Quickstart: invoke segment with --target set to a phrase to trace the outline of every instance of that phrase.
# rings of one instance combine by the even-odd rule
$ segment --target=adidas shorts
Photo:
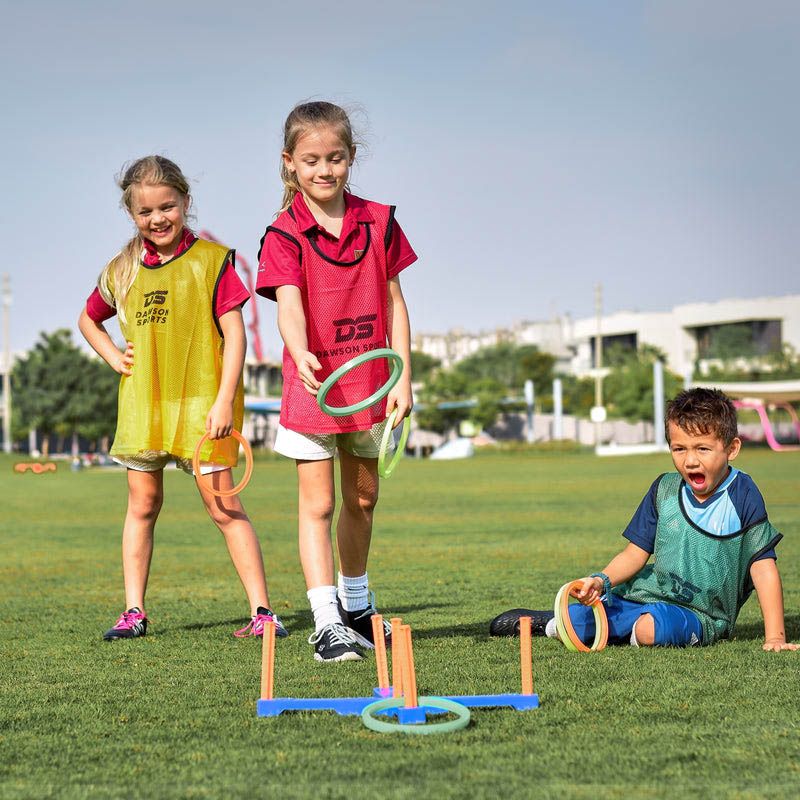
[[[610,606],[604,602],[609,624],[609,644],[627,644],[630,640],[633,629],[640,616],[644,614],[651,614],[654,620],[655,634],[655,646],[687,647],[702,644],[702,629],[700,621],[696,614],[684,607],[663,602],[646,604],[633,602],[614,595],[614,603]],[[570,618],[576,633],[581,640],[589,646],[593,642],[595,634],[594,613],[590,607],[572,603],[569,607]]]

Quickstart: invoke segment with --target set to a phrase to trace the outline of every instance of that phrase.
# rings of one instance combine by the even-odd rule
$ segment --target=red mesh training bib
[[[349,262],[334,261],[323,254],[316,242],[316,231],[300,232],[290,209],[282,213],[268,230],[290,237],[299,245],[305,284],[302,293],[309,349],[319,360],[323,367],[314,374],[322,382],[338,367],[361,353],[387,346],[387,265],[386,252],[395,208],[365,200],[373,222],[359,222],[366,227],[367,239],[365,249]],[[285,347],[283,357],[283,387],[280,422],[285,428],[304,433],[337,433],[368,429],[385,418],[385,400],[363,411],[344,417],[332,417],[321,411],[314,396],[307,391],[297,374],[297,367]],[[385,359],[376,359],[360,366],[337,382],[327,396],[327,404],[333,406],[350,405],[372,394],[388,379],[389,369]]]

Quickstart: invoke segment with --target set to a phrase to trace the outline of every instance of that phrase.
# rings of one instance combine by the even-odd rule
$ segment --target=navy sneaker
[[[258,607],[257,612],[245,627],[235,631],[233,635],[238,638],[259,637],[263,636],[265,622],[272,621],[275,625],[275,633],[276,637],[285,637],[289,635],[284,625],[275,613],[271,610],[265,607]]]
[[[544,636],[547,623],[555,617],[552,610],[532,610],[521,608],[516,608],[502,613],[493,619],[489,627],[490,636],[506,636],[513,637],[519,635],[519,618],[528,615],[531,619],[531,631],[533,636]]]
[[[139,607],[134,607],[122,613],[113,627],[105,633],[103,639],[109,641],[120,639],[128,639],[146,635],[147,625],[148,620]]]
[[[344,624],[348,628],[352,635],[361,646],[368,649],[374,649],[374,636],[372,626],[372,617],[378,613],[374,603],[374,592],[369,593],[369,604],[366,608],[350,612],[345,610],[342,605],[341,601],[337,596],[337,602],[340,615]],[[391,625],[389,621],[383,618],[384,637],[387,649],[391,648]]]
[[[326,626],[320,631],[313,634],[309,637],[308,642],[314,645],[314,659],[320,662],[333,662],[355,660],[363,660],[364,653],[347,628],[342,624],[333,623]]]

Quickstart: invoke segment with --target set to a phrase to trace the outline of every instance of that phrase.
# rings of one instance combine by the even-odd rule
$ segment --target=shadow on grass
[[[470,623],[451,625],[446,627],[432,628],[413,628],[413,633],[414,639],[469,637],[477,641],[482,641],[489,638],[489,620],[485,622]]]
[[[764,627],[763,622],[747,622],[749,623],[737,624],[734,631],[734,635],[736,639],[747,640],[759,640],[764,638]],[[785,616],[785,628],[787,641],[797,641],[800,637],[800,615],[795,614]]]
[[[222,620],[198,622],[175,626],[175,630],[193,631],[238,625],[244,625],[250,620],[247,616]],[[312,626],[312,618],[310,610],[305,609],[290,611],[279,611],[278,615],[283,623],[290,629]],[[452,607],[452,603],[423,603],[425,604],[407,605],[393,608],[390,616],[400,616],[417,611],[424,611],[432,609]],[[438,635],[454,635],[446,633],[446,629],[442,629]],[[459,626],[454,626],[450,631],[456,630]],[[161,632],[168,630],[162,627]]]

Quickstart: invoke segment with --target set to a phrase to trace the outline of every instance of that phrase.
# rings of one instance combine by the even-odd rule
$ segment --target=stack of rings
[[[202,483],[203,487],[214,496],[221,497],[228,497],[236,495],[244,489],[249,482],[253,472],[253,459],[251,445],[238,431],[234,430],[230,433],[241,445],[245,455],[245,472],[239,484],[228,490],[216,489],[207,482]],[[200,484],[202,480],[200,469],[200,452],[203,445],[210,437],[208,431],[200,438],[193,455],[192,464],[196,481]]]
[[[591,646],[585,645],[576,634],[571,622],[568,608],[570,596],[577,597],[577,593],[583,587],[583,581],[576,580],[565,584],[560,588],[556,596],[554,609],[556,628],[562,642],[569,650],[582,652],[599,651],[605,648],[608,638],[608,621],[605,608],[599,598],[592,605],[595,623],[595,637]]]

